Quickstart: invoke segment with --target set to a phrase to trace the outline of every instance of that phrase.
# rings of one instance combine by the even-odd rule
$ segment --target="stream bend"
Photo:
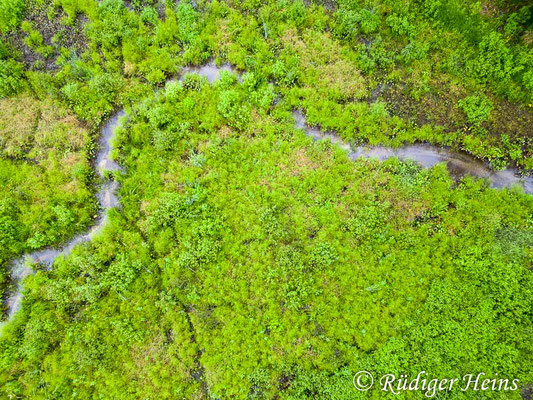
[[[28,263],[40,264],[49,270],[57,257],[61,255],[68,255],[77,244],[91,241],[94,236],[99,233],[108,222],[107,211],[121,205],[118,196],[118,182],[111,180],[106,177],[105,171],[119,171],[123,168],[110,157],[113,149],[114,132],[119,123],[120,118],[125,115],[125,110],[120,110],[112,116],[102,128],[99,140],[99,150],[95,159],[96,172],[101,182],[96,195],[99,207],[99,212],[94,225],[87,231],[74,236],[69,242],[57,248],[46,248],[29,253],[13,260],[10,264],[10,275],[14,288],[8,293],[4,303],[6,307],[6,319],[10,320],[21,307],[23,284],[24,278],[34,272],[32,268],[28,267]],[[204,77],[211,83],[218,79],[222,71],[233,71],[232,67],[226,63],[218,68],[214,62],[201,66],[184,68],[181,75],[188,73],[195,73]]]
[[[517,183],[522,184],[526,193],[533,193],[533,176],[521,178],[516,170],[493,171],[484,163],[467,154],[426,144],[415,144],[394,149],[382,146],[353,148],[333,133],[324,132],[317,128],[306,124],[304,115],[299,111],[293,111],[296,127],[304,130],[305,134],[316,140],[329,140],[347,151],[351,159],[364,158],[375,158],[382,160],[394,157],[404,160],[413,160],[425,168],[429,168],[441,162],[446,162],[451,175],[455,178],[459,178],[467,174],[477,177],[489,179],[492,186],[497,188],[508,187]],[[5,301],[7,321],[21,308],[23,279],[34,272],[27,265],[29,261],[43,265],[49,269],[57,257],[61,255],[68,255],[74,246],[81,243],[88,242],[103,229],[107,222],[107,210],[120,206],[118,195],[118,182],[106,178],[105,171],[118,171],[123,168],[111,158],[112,144],[114,137],[114,131],[125,112],[121,110],[112,116],[101,130],[102,134],[99,140],[99,149],[95,162],[97,173],[101,181],[96,195],[100,210],[95,224],[86,232],[76,235],[66,244],[58,248],[47,248],[23,255],[11,262],[10,268],[12,282],[16,283],[14,290],[9,293]],[[228,64],[218,67],[213,62],[199,67],[185,67],[182,71],[182,75],[186,73],[195,73],[205,77],[211,83],[218,79],[222,71],[233,71],[234,69]]]
[[[414,161],[424,168],[430,168],[437,164],[445,162],[451,177],[457,180],[466,175],[488,179],[492,187],[497,188],[511,187],[516,184],[521,185],[528,194],[533,193],[533,176],[521,177],[518,170],[510,168],[500,171],[493,171],[487,163],[472,156],[467,153],[429,144],[416,144],[401,146],[397,148],[382,146],[361,146],[353,147],[332,132],[325,132],[316,127],[306,125],[305,116],[297,109],[293,114],[295,121],[296,127],[304,130],[306,134],[316,140],[328,140],[338,145],[348,152],[349,158],[353,160],[360,158],[375,158],[381,161],[394,157],[404,161],[409,160]]]

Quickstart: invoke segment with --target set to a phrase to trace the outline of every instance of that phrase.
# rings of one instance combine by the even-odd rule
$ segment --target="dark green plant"
[[[464,112],[470,124],[478,126],[482,123],[488,120],[493,109],[493,104],[486,96],[482,95],[472,95],[460,100],[458,103],[458,105]]]
[[[26,83],[24,79],[24,70],[23,65],[11,59],[6,60],[0,60],[0,98],[11,96],[15,95],[21,92],[26,87]]]

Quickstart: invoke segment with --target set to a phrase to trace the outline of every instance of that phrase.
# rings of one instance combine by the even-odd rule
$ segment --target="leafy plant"
[[[24,71],[23,66],[19,63],[11,59],[6,60],[0,60],[0,98],[11,96],[15,95],[19,93],[26,87],[26,83],[24,80]]]
[[[482,95],[472,95],[458,101],[458,106],[465,112],[468,122],[474,125],[478,126],[482,123],[488,120],[493,109],[493,105],[491,101],[486,97]]]
[[[17,27],[21,19],[22,19],[25,8],[25,4],[23,0],[0,0],[0,33],[5,33]]]

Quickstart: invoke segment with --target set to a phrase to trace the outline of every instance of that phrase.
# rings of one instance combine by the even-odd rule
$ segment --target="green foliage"
[[[24,70],[23,66],[19,63],[10,59],[5,60],[0,60],[0,98],[11,96],[15,95],[19,93],[25,88],[26,84],[23,79],[24,75]]]
[[[527,22],[531,17],[531,13],[532,9],[531,6],[522,6],[518,12],[514,12],[508,15],[505,23],[504,32],[507,37],[515,38],[522,34],[526,28]]]
[[[221,92],[218,104],[218,109],[221,114],[227,121],[228,125],[241,130],[245,128],[250,119],[251,110],[244,97],[240,92],[231,89]]]
[[[61,105],[50,99],[39,101],[26,94],[0,101],[0,125],[3,135],[0,139],[0,184],[4,190],[0,194],[0,265],[3,272],[8,261],[26,251],[56,244],[69,238],[77,231],[91,223],[95,210],[91,191],[92,173],[87,159],[86,144],[89,140],[88,133]],[[5,282],[2,278],[0,282],[0,291],[3,292]]]
[[[468,122],[473,125],[479,126],[483,122],[488,120],[493,109],[493,105],[491,101],[486,97],[482,95],[472,95],[460,100],[457,105],[463,110],[466,115]]]
[[[185,138],[189,129],[190,124],[186,123],[181,123],[175,129],[171,130],[158,130],[153,133],[153,137],[154,147],[159,151],[164,151],[175,150],[175,147],[179,140]]]
[[[87,82],[73,82],[69,83],[62,88],[62,93],[69,105],[79,117],[91,122],[97,124],[107,115],[113,110],[119,91],[122,85],[122,79],[120,75],[107,73],[97,73]]]
[[[335,26],[336,32],[341,37],[349,39],[354,39],[360,31],[362,34],[369,34],[375,32],[381,24],[381,17],[375,10],[363,9],[359,11],[341,8],[336,11],[335,17],[337,22]]]
[[[23,0],[0,0],[0,33],[5,33],[17,27],[23,16],[25,8],[25,4]]]
[[[500,375],[529,379],[527,336],[531,300],[528,247],[531,243],[531,197],[515,190],[491,190],[482,182],[467,178],[454,186],[443,165],[427,171],[398,161],[351,161],[343,151],[328,143],[311,141],[286,118],[289,105],[279,103],[252,114],[251,101],[269,88],[253,74],[239,81],[227,74],[212,85],[189,74],[183,82],[169,82],[163,91],[132,108],[127,126],[119,134],[117,146],[126,172],[120,176],[122,208],[110,214],[110,223],[99,237],[28,280],[21,320],[11,322],[0,341],[3,350],[0,368],[4,392],[25,395],[31,390],[43,396],[62,389],[64,396],[120,397],[123,391],[137,398],[162,398],[213,396],[219,398],[353,398],[353,372],[370,368],[375,374],[427,371],[438,376],[462,376],[472,370],[498,371]],[[352,109],[362,125],[377,129],[391,118],[384,102]],[[6,233],[2,243],[14,243],[22,233],[12,203],[3,202],[6,218],[0,219]],[[62,206],[52,208],[58,224],[65,227],[73,221],[73,212]],[[55,367],[35,378],[32,366],[52,362]],[[247,117],[239,126],[239,111],[248,108]],[[97,376],[107,377],[94,385]]]
[[[481,41],[476,52],[476,57],[471,60],[469,67],[471,74],[482,82],[494,81],[498,85],[502,84],[505,85],[510,79],[516,67],[510,50],[506,45],[500,34],[492,32]]]
[[[481,10],[480,3],[432,0],[411,2],[340,0],[336,11],[301,1],[170,2],[57,0],[47,11],[30,7],[26,15],[6,13],[13,30],[24,16],[22,30],[4,40],[25,49],[21,54],[0,45],[0,94],[0,124],[0,291],[6,292],[8,262],[26,251],[60,243],[93,223],[95,214],[93,157],[96,150],[96,135],[104,119],[122,105],[128,112],[127,123],[117,133],[114,156],[125,169],[112,175],[120,184],[121,207],[109,212],[106,227],[87,242],[25,280],[23,308],[2,330],[0,341],[0,398],[225,399],[328,399],[381,398],[382,391],[356,392],[351,381],[356,370],[371,370],[375,377],[388,373],[415,375],[422,369],[437,377],[460,377],[480,370],[531,382],[531,289],[532,199],[517,188],[492,190],[485,181],[468,177],[453,182],[443,164],[427,170],[401,161],[351,160],[337,145],[308,138],[293,125],[292,110],[299,109],[309,123],[334,132],[350,143],[394,146],[417,142],[459,147],[501,168],[511,160],[527,169],[532,160],[528,134],[533,78],[527,28],[530,8],[502,7],[498,1]],[[211,61],[233,64],[242,74],[224,72],[213,84],[193,73],[171,81],[183,66]],[[45,45],[63,9],[72,39]],[[45,59],[39,71],[23,69],[23,62],[33,66],[34,51]],[[520,397],[519,393],[483,393],[487,398]],[[479,391],[444,395],[477,398]],[[39,24],[44,13],[51,17],[46,29]],[[28,86],[40,100],[20,92]],[[423,393],[409,393],[408,398],[425,398]]]
[[[67,15],[67,22],[72,24],[79,13],[84,13],[91,17],[95,17],[96,2],[92,0],[54,0],[53,4],[56,7],[60,7],[64,10]]]
[[[399,36],[412,36],[414,33],[413,27],[409,23],[407,16],[401,15],[395,13],[391,13],[386,19],[386,23],[391,29],[393,33]]]

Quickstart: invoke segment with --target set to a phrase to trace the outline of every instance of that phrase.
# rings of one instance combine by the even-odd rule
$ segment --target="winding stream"
[[[99,212],[95,223],[87,232],[76,235],[68,242],[59,248],[47,248],[26,254],[12,261],[10,267],[11,280],[16,286],[8,294],[5,301],[7,321],[21,308],[23,282],[24,278],[34,272],[28,264],[40,264],[49,270],[57,257],[61,255],[68,255],[77,244],[88,242],[103,229],[107,222],[107,210],[120,206],[120,201],[118,197],[118,182],[106,178],[105,171],[121,171],[121,166],[111,159],[111,155],[115,129],[119,123],[119,119],[125,115],[125,110],[120,110],[109,119],[102,129],[99,141],[99,149],[95,161],[96,171],[101,182],[96,195],[99,206]],[[182,70],[182,74],[193,73],[203,76],[211,83],[218,79],[222,71],[233,71],[232,67],[227,64],[217,67],[215,63],[211,63],[198,67],[186,67]]]
[[[415,161],[427,169],[441,162],[446,162],[451,175],[457,178],[467,174],[483,178],[488,178],[494,187],[507,187],[516,183],[522,183],[527,193],[533,193],[533,177],[520,178],[515,170],[509,169],[497,172],[490,170],[486,164],[466,154],[423,144],[411,145],[395,149],[384,147],[361,147],[353,148],[337,136],[306,124],[304,115],[299,111],[294,111],[294,115],[296,127],[304,130],[306,134],[316,140],[324,139],[329,140],[347,151],[351,159],[364,158],[376,158],[380,160],[396,157],[403,160],[410,159]],[[22,297],[22,286],[24,278],[34,272],[28,265],[31,262],[40,264],[49,269],[57,257],[61,255],[68,255],[75,245],[90,241],[107,223],[107,210],[120,206],[117,182],[106,178],[105,171],[116,171],[121,170],[121,166],[111,159],[112,143],[114,136],[114,131],[125,112],[121,110],[111,117],[102,129],[99,141],[99,150],[95,162],[97,173],[101,182],[96,196],[98,201],[100,210],[95,224],[87,232],[77,235],[64,245],[55,249],[49,248],[33,252],[16,259],[11,264],[11,278],[16,286],[13,291],[9,293],[5,302],[7,310],[6,314],[8,320],[20,309]],[[228,63],[218,68],[213,62],[199,67],[187,67],[182,70],[182,75],[186,73],[195,73],[205,77],[211,83],[219,78],[221,71],[234,71]]]
[[[74,246],[78,244],[90,241],[96,234],[100,232],[107,222],[107,210],[119,206],[119,200],[117,196],[118,183],[109,179],[105,179],[104,170],[115,171],[122,169],[119,165],[111,159],[112,143],[114,136],[114,130],[118,124],[120,118],[126,114],[122,110],[117,113],[104,125],[99,142],[100,149],[97,155],[95,163],[98,176],[102,182],[96,195],[100,209],[96,222],[87,232],[76,235],[67,243],[63,246],[57,249],[47,248],[30,253],[14,260],[11,264],[11,280],[16,283],[16,287],[6,300],[7,316],[9,320],[20,307],[22,298],[22,283],[24,278],[34,271],[26,265],[31,262],[42,265],[49,269],[52,265],[55,259],[60,255],[68,255]]]
[[[376,158],[382,161],[394,157],[404,160],[412,160],[425,168],[429,168],[441,162],[445,162],[452,178],[459,179],[467,174],[475,177],[488,179],[492,187],[498,188],[509,187],[515,184],[522,185],[526,193],[533,193],[533,176],[521,177],[517,170],[509,168],[501,171],[494,171],[484,162],[473,157],[466,153],[443,148],[428,144],[416,144],[393,148],[381,146],[363,146],[353,147],[333,133],[324,131],[306,124],[304,115],[299,111],[294,111],[293,116],[297,127],[304,130],[306,134],[316,140],[326,139],[336,144],[348,152],[350,159],[354,160],[360,158]]]

